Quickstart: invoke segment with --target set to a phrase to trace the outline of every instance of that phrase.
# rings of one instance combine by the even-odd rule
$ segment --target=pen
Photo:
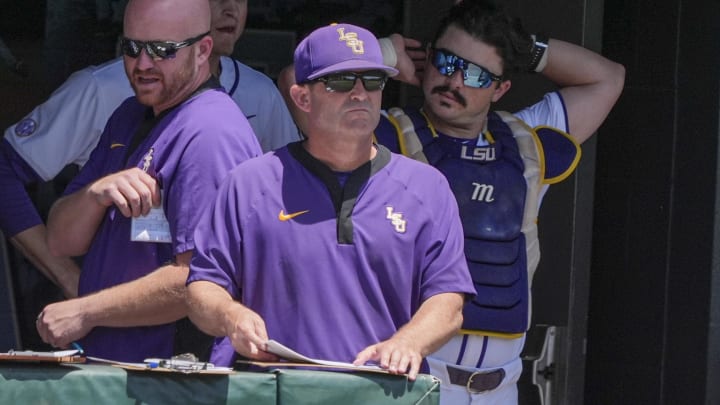
[[[71,344],[74,349],[78,350],[79,354],[82,355],[84,354],[84,351],[80,345],[76,342],[72,342]]]

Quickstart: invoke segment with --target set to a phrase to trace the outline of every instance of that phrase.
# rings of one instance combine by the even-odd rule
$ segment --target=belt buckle
[[[466,388],[470,393],[475,394],[480,393],[486,391],[484,390],[477,390],[471,387],[473,380],[474,377],[481,374],[485,374],[482,372],[477,371],[475,372],[474,372],[469,376],[466,384]]]

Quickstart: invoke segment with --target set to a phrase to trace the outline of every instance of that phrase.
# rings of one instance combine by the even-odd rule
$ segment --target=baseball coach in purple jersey
[[[61,289],[66,298],[76,297],[80,270],[71,258],[51,256],[46,245],[46,226],[25,187],[55,179],[64,167],[71,164],[82,167],[95,147],[110,116],[124,100],[133,95],[133,91],[127,79],[122,56],[97,66],[89,66],[72,74],[46,101],[36,107],[20,121],[4,130],[4,139],[0,139],[0,189],[3,193],[0,199],[0,232],[44,275]],[[211,11],[211,34],[213,47],[210,59],[210,69],[244,113],[259,140],[262,150],[269,151],[301,138],[282,98],[271,78],[230,56],[244,31],[248,12],[248,0],[209,0]],[[33,298],[29,304],[50,302],[51,297]],[[23,312],[30,315],[33,306],[26,303]]]
[[[406,158],[373,143],[373,130],[379,121],[382,90],[388,77],[398,71],[384,65],[377,39],[366,29],[342,23],[317,29],[299,44],[294,55],[298,84],[291,88],[292,99],[308,116],[307,139],[237,166],[223,183],[211,208],[204,215],[195,233],[196,246],[188,281],[190,317],[206,333],[227,338],[215,346],[212,360],[219,364],[230,364],[235,353],[261,361],[275,358],[264,349],[271,338],[311,357],[362,364],[372,361],[394,373],[406,373],[414,380],[425,357],[456,333],[462,320],[461,307],[474,290],[464,259],[462,233],[457,204],[444,177],[434,168]]]
[[[113,113],[99,142],[83,169],[52,208],[48,222],[48,243],[54,254],[71,255],[86,254],[79,284],[79,298],[48,305],[38,317],[37,328],[43,340],[61,348],[78,339],[88,355],[123,361],[141,361],[147,357],[170,357],[173,353],[175,321],[187,315],[185,287],[190,259],[195,245],[193,233],[200,214],[209,204],[221,181],[235,165],[262,152],[247,120],[211,73],[208,60],[214,42],[210,36],[210,10],[207,0],[131,0],[127,7],[121,44],[126,72],[135,93]]]

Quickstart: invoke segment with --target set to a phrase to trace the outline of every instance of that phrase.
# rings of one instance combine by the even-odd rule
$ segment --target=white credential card
[[[133,218],[131,224],[131,240],[139,242],[171,243],[172,239],[169,224],[161,207],[151,209],[148,215],[139,217]]]

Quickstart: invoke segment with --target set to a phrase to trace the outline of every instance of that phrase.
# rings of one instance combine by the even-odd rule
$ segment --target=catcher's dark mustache
[[[431,92],[432,94],[439,93],[451,93],[455,98],[458,102],[460,104],[464,107],[468,104],[467,103],[464,97],[456,90],[452,89],[448,86],[438,86],[434,88],[433,88]]]

